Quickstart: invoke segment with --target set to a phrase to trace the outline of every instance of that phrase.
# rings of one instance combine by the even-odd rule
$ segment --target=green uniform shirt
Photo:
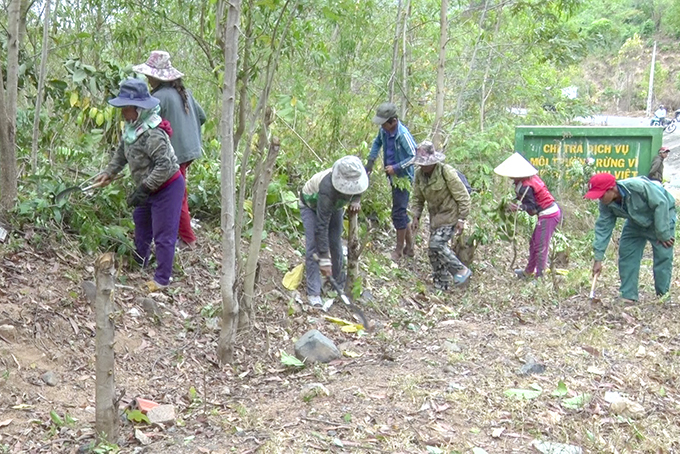
[[[622,198],[620,202],[613,202],[607,205],[600,201],[599,206],[600,213],[595,225],[594,256],[595,261],[602,261],[618,218],[625,218],[640,228],[653,229],[654,235],[659,241],[667,241],[674,236],[676,215],[675,200],[672,195],[660,185],[651,181],[646,177],[635,177],[618,181],[617,186]]]

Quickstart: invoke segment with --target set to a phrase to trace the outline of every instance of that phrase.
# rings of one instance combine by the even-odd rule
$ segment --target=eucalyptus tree
[[[221,217],[222,237],[222,276],[220,280],[223,306],[222,315],[222,323],[217,353],[220,363],[224,365],[233,361],[233,349],[238,327],[239,311],[239,304],[235,290],[236,270],[236,258],[235,251],[238,246],[238,240],[235,236],[235,207],[234,190],[235,186],[234,167],[234,118],[239,38],[239,30],[241,10],[240,0],[229,0],[228,7],[220,6],[226,10],[222,45],[224,52],[224,66],[221,132],[222,143],[221,160],[221,197],[222,213]]]
[[[5,85],[4,78],[0,77],[0,97],[0,126],[3,130],[0,134],[0,210],[8,210],[14,206],[17,194],[17,178],[16,141],[16,122],[19,68],[19,52],[21,44],[22,31],[25,21],[25,11],[28,4],[26,0],[9,0],[7,14],[7,57],[6,64],[7,72]]]

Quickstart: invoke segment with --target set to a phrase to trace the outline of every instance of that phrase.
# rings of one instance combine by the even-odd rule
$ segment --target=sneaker
[[[524,269],[515,269],[514,272],[517,278],[520,279],[525,279],[531,276],[529,275],[531,274],[526,273]]]
[[[315,307],[319,307],[323,306],[323,302],[320,296],[318,295],[311,295],[313,296],[308,296],[308,302],[310,306]]]
[[[454,282],[456,286],[459,286],[465,284],[468,280],[472,274],[472,272],[467,266],[464,270],[454,275]]]
[[[153,293],[162,291],[168,287],[168,285],[159,284],[154,280],[153,280],[146,282],[144,285],[145,290],[149,293]]]
[[[192,250],[196,248],[196,241],[190,242],[188,243],[181,239],[178,239],[176,245],[177,243],[177,249],[182,250]]]
[[[620,296],[616,298],[617,303],[624,306],[630,306],[637,305],[638,301]]]

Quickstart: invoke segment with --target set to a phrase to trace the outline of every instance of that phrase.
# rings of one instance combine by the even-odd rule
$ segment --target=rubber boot
[[[391,253],[391,259],[396,262],[400,260],[403,254],[405,240],[406,234],[407,229],[396,230],[396,235],[397,237],[395,250]]]
[[[414,244],[413,233],[411,227],[412,227],[410,222],[407,226],[405,234],[405,244],[403,252],[405,256],[411,257],[415,256],[414,248]]]

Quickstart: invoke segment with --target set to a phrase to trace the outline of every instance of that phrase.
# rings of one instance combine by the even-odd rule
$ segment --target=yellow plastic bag
[[[293,290],[297,289],[300,284],[302,280],[304,268],[304,263],[297,266],[288,272],[287,272],[282,281],[284,287],[289,290]]]

